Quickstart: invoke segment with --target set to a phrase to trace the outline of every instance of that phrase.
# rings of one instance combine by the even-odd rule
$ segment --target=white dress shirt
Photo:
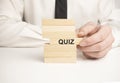
[[[42,45],[45,40],[43,40],[42,36],[41,23],[41,19],[52,19],[54,18],[55,10],[55,0],[0,0],[0,46],[7,47],[38,47]],[[118,10],[115,6],[114,0],[68,0],[68,19],[72,19],[74,20],[76,24],[76,28],[80,28],[83,25],[89,21],[92,21],[96,23],[97,23],[98,18],[104,25],[104,23],[108,23],[111,27],[115,38],[115,42],[114,42],[113,46],[116,47],[120,45],[120,10]]]

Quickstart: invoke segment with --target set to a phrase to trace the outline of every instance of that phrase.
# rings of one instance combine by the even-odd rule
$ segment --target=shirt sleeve
[[[18,1],[16,5],[20,6],[19,7],[17,10],[13,4],[12,0],[0,0],[0,47],[38,47],[42,45],[43,45],[43,44],[46,40],[42,38],[42,33],[40,27],[27,23],[22,21],[23,15],[23,7],[22,0],[15,0],[13,1]]]
[[[114,44],[113,42],[113,47],[119,47],[120,45],[120,9],[116,7],[115,0],[100,0],[99,10],[100,14],[100,17],[99,17],[102,23],[105,24],[107,23],[112,29],[112,32],[115,39]]]

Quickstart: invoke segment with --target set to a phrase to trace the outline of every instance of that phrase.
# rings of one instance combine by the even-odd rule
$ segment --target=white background
[[[120,0],[116,0],[116,5],[119,9],[120,7]]]
[[[47,64],[43,62],[43,48],[0,48],[0,83],[113,83],[119,81],[120,83],[120,48],[115,48],[110,51],[106,57],[98,60],[91,60],[87,59],[84,57],[79,55],[77,62],[77,63],[70,64],[72,63],[64,64],[66,63],[57,64],[59,63],[53,64]]]
[[[40,52],[41,48],[0,48],[0,83],[118,83],[115,81],[120,81],[120,48],[116,48],[110,51],[108,55],[104,58],[99,60],[88,60],[83,57],[78,57],[78,60],[76,64],[47,64],[43,63],[43,55],[41,51]],[[116,0],[117,7],[119,7],[120,9],[120,0]]]

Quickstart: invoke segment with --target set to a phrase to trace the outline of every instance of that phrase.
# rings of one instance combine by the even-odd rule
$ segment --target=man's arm
[[[101,0],[101,2],[99,8],[101,9],[99,9],[101,13],[100,17],[101,19],[102,24],[107,24],[112,28],[112,32],[115,39],[114,43],[113,43],[112,47],[116,47],[120,46],[120,8],[119,10],[116,6],[115,0]]]
[[[98,19],[99,20],[100,20],[102,25],[101,26],[93,23],[88,23],[82,27],[80,29],[78,35],[79,37],[84,36],[82,37],[87,36],[80,44],[78,47],[80,48],[80,49],[84,54],[86,56],[89,58],[96,58],[94,59],[104,57],[109,51],[111,49],[112,45],[112,43],[114,47],[119,46],[120,42],[120,36],[119,38],[120,34],[120,26],[118,25],[120,21],[119,20],[120,16],[119,16],[120,14],[117,14],[120,12],[115,12],[116,8],[115,10],[114,0],[100,0],[99,7],[98,11],[99,10],[100,15]],[[99,29],[97,28],[100,27]],[[115,43],[114,41],[115,39]]]
[[[22,21],[23,13],[23,5],[22,0],[0,0],[0,46],[5,47],[37,47],[41,45],[43,41],[42,38],[41,34],[41,30],[40,27],[32,25]],[[15,8],[15,6],[16,5],[20,8]],[[13,1],[15,1],[16,4],[15,5]]]

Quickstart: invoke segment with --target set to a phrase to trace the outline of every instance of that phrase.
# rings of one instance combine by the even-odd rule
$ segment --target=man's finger
[[[102,26],[98,32],[93,35],[89,37],[88,37],[81,42],[80,45],[81,46],[88,46],[96,44],[106,39],[108,35],[112,32],[110,28],[111,27],[106,26]]]
[[[79,29],[78,33],[78,37],[86,36],[92,32],[96,29],[97,25],[91,22],[90,22],[86,24]]]
[[[88,58],[94,59],[98,59],[104,57],[106,54],[107,56],[107,54],[111,49],[112,47],[111,46],[106,49],[100,52],[84,52],[84,55]]]
[[[105,50],[107,48],[112,45],[112,44],[114,40],[113,36],[112,35],[111,33],[109,36],[109,37],[104,40],[104,41],[91,46],[85,47],[80,47],[80,50],[84,52],[97,52]]]

